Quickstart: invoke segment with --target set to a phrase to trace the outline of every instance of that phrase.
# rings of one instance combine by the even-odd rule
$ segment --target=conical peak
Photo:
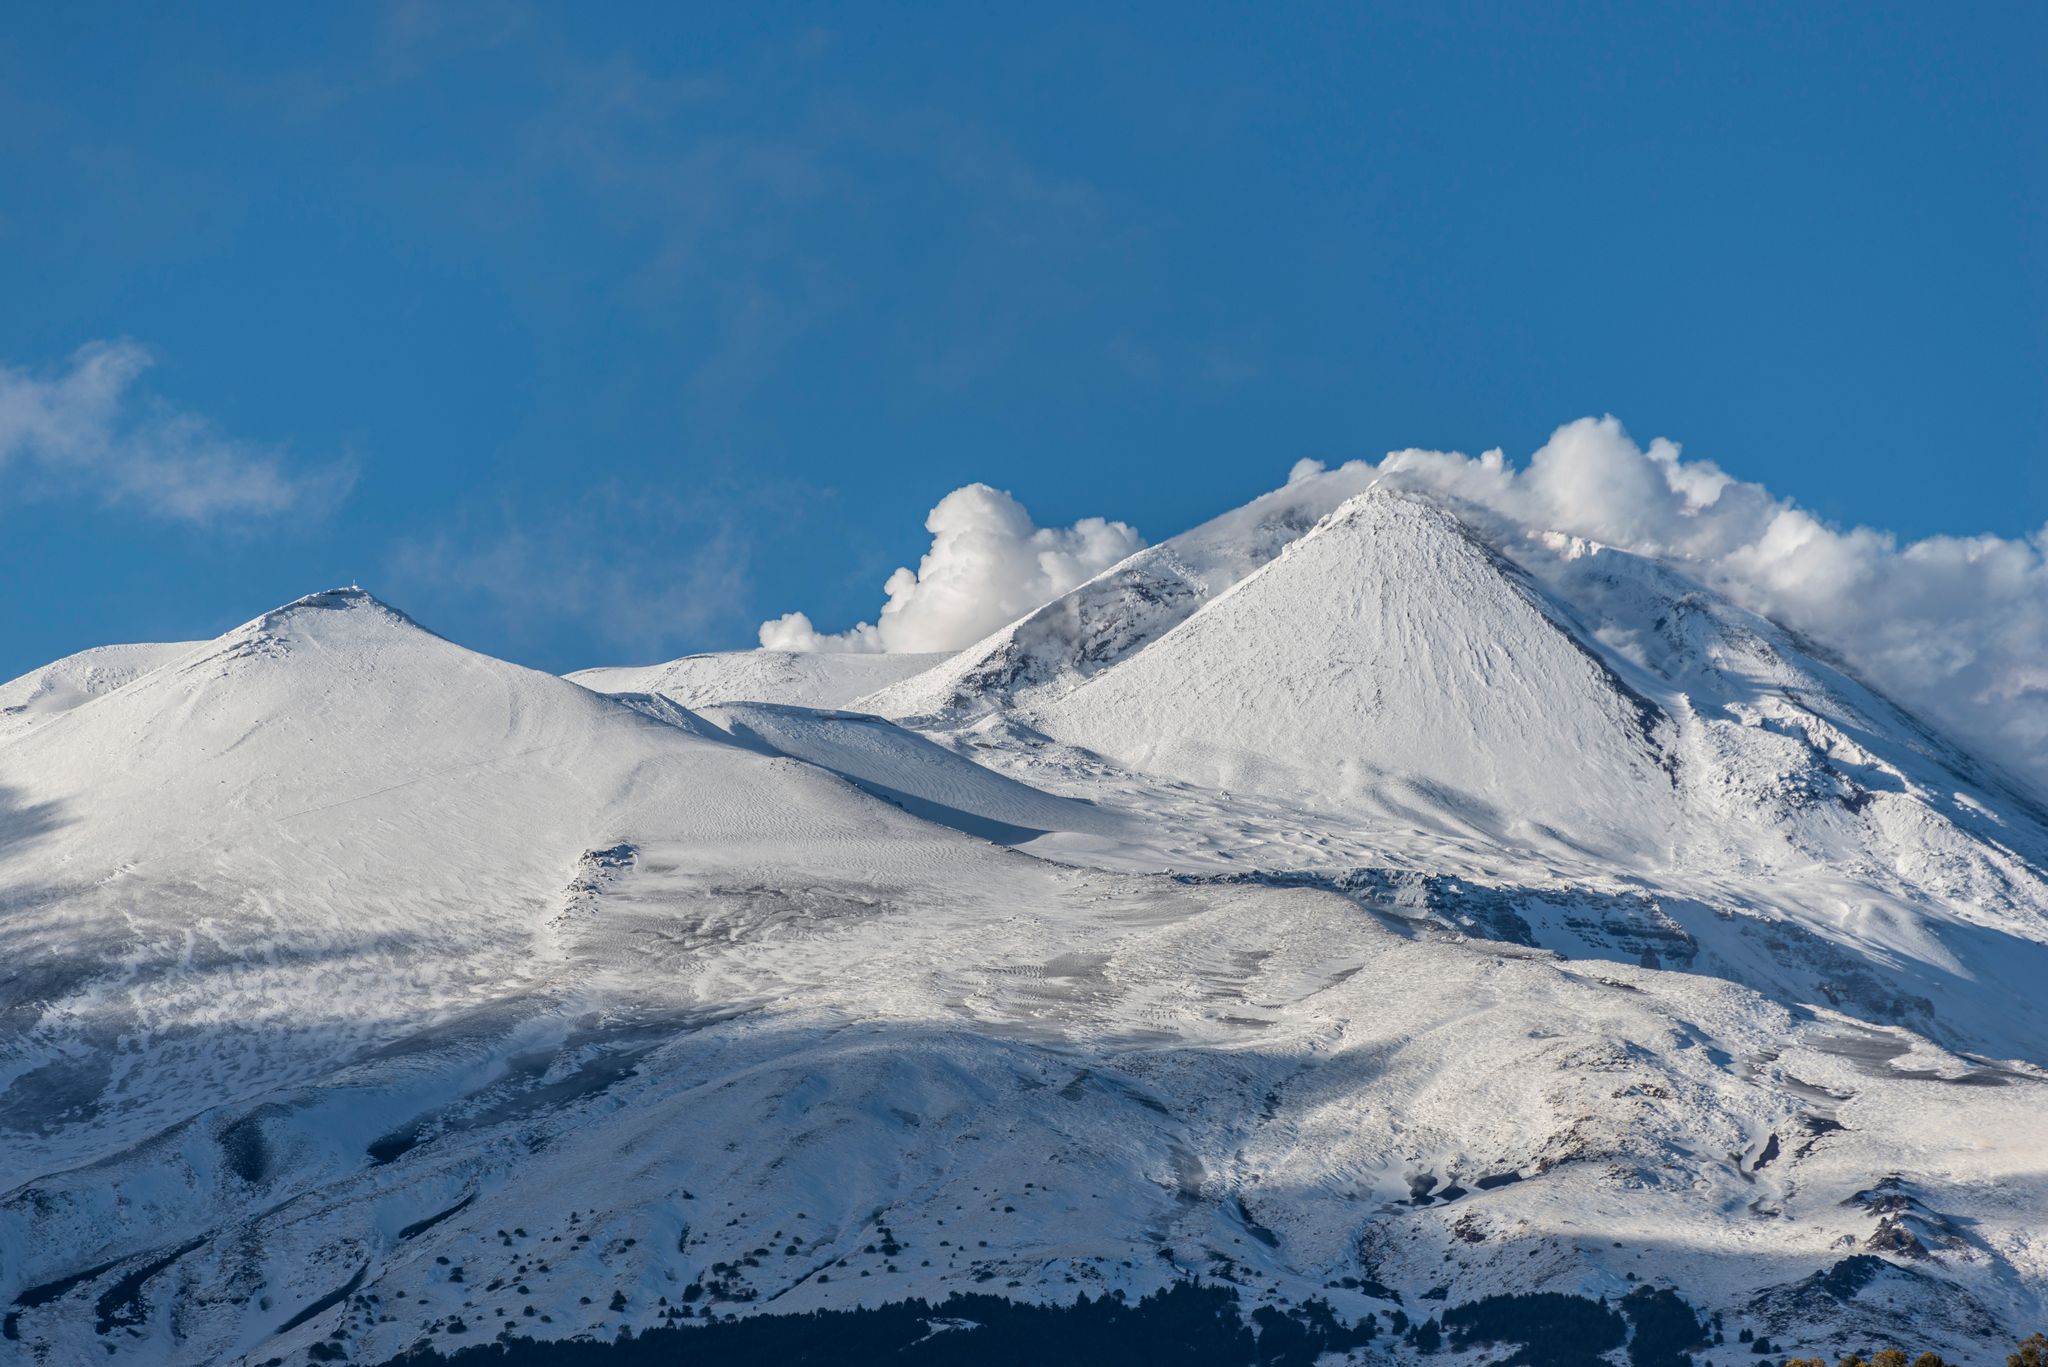
[[[275,608],[244,624],[229,635],[268,635],[310,627],[333,614],[345,614],[350,626],[358,628],[373,624],[427,632],[417,621],[354,584],[312,593]]]
[[[386,605],[358,585],[352,584],[306,595],[282,607],[279,612],[296,608],[343,609],[366,606],[390,610]]]
[[[1411,521],[1450,529],[1469,537],[1472,533],[1468,524],[1435,493],[1382,477],[1341,502],[1323,521],[1323,525],[1358,524],[1385,524],[1397,521]]]
[[[1374,566],[1389,556],[1401,558],[1401,573],[1412,574],[1425,563],[1448,564],[1482,560],[1511,579],[1520,580],[1520,572],[1484,537],[1440,499],[1428,493],[1383,480],[1346,499],[1305,534],[1284,549],[1279,559],[1326,554],[1340,541],[1352,547],[1340,554],[1361,557],[1360,573],[1375,573]]]
[[[1262,792],[1331,809],[1354,807],[1526,843],[1545,830],[1576,832],[1591,849],[1659,848],[1670,798],[1641,709],[1517,568],[1435,498],[1381,483],[1348,498],[1285,551],[1116,664],[1036,711],[1034,723],[1053,736],[1130,767],[1209,787]]]

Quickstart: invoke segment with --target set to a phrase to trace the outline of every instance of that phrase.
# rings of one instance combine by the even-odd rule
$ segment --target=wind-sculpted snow
[[[104,646],[80,652],[0,686],[0,738],[17,733],[112,690],[200,648],[200,642]]]
[[[0,734],[0,1360],[362,1364],[519,1333],[547,1338],[971,1292],[1048,1302],[1204,1279],[1256,1306],[1323,1296],[1343,1319],[1425,1317],[1533,1292],[1609,1299],[1661,1286],[1737,1331],[1810,1352],[1899,1335],[1970,1361],[2048,1319],[2047,820],[2020,790],[1783,632],[1657,564],[1576,540],[1475,530],[1449,506],[1323,476],[1136,555],[973,648],[838,711],[886,678],[761,654],[556,679],[464,651],[357,591],[313,595],[208,644],[75,658],[0,689],[30,720]],[[1419,1348],[1388,1331],[1372,1347],[1400,1360]]]
[[[660,665],[590,669],[567,676],[575,682],[604,693],[661,693],[690,708],[726,702],[763,702],[826,708],[846,707],[859,697],[938,664],[944,655],[773,651],[761,650],[690,655]]]
[[[1004,843],[1020,843],[1052,831],[1113,835],[1123,823],[1119,817],[1080,800],[1053,796],[991,771],[911,731],[867,714],[741,703],[706,708],[702,714],[740,744],[807,762],[843,776],[860,788],[934,822]]]

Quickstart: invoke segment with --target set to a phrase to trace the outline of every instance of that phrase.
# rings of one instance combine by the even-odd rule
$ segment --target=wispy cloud
[[[907,97],[876,93],[825,30],[790,30],[732,50],[712,43],[674,55],[641,47],[594,51],[554,27],[544,12],[459,9],[399,0],[385,9],[372,47],[339,72],[327,64],[242,92],[295,119],[348,119],[379,101],[409,97],[449,64],[475,60],[520,82],[522,113],[506,121],[483,154],[433,165],[438,202],[463,215],[462,229],[516,255],[555,237],[550,227],[569,204],[605,247],[568,262],[556,256],[508,271],[508,289],[545,298],[571,280],[581,299],[601,291],[622,326],[657,340],[647,360],[705,421],[728,420],[799,374],[809,348],[849,345],[883,383],[945,394],[991,380],[1040,347],[1079,356],[1103,344],[1098,315],[1104,295],[1131,274],[1139,232],[1120,215],[1114,196],[1059,158],[1017,145],[992,126]]]
[[[537,19],[530,6],[511,0],[475,4],[470,0],[386,0],[380,5],[350,12],[349,30],[365,38],[365,49],[351,62],[338,53],[323,50],[317,63],[271,71],[252,79],[239,71],[220,72],[216,77],[224,93],[233,98],[257,100],[293,119],[318,118],[369,101],[388,98],[394,89],[432,79],[454,61],[508,47],[536,35]]]
[[[737,508],[717,500],[685,498],[611,483],[538,521],[522,517],[508,500],[469,510],[442,532],[398,541],[387,558],[386,571],[404,602],[461,606],[493,617],[511,640],[526,646],[564,633],[583,635],[598,646],[649,658],[673,652],[727,622],[746,596],[752,542]]]
[[[87,344],[63,366],[41,372],[0,365],[0,470],[15,488],[31,497],[85,497],[134,508],[150,516],[191,523],[261,520],[296,511],[323,510],[345,496],[354,481],[353,465],[345,461],[303,468],[288,463],[286,448],[233,438],[208,419],[138,392],[138,381],[154,360],[143,346],[125,340]]]
[[[776,104],[759,95],[819,60],[822,38],[804,33],[726,72],[663,70],[625,53],[594,61],[555,58],[513,163],[481,178],[473,199],[487,228],[518,224],[567,200],[587,202],[616,233],[625,279],[621,305],[675,330],[691,400],[713,411],[730,410],[782,376],[790,355],[821,337],[858,333],[864,353],[893,357],[892,373],[931,388],[955,388],[999,371],[1046,328],[1059,329],[1096,299],[1100,273],[1123,257],[1127,240],[1096,185],[1034,162],[986,129],[942,112],[830,92]],[[897,279],[906,253],[922,263],[913,287],[884,290],[876,282]],[[816,88],[834,89],[828,72]]]

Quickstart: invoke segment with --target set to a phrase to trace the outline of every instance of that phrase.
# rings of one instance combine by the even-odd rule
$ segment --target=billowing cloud
[[[951,492],[933,508],[925,523],[934,540],[915,571],[899,567],[884,584],[887,599],[875,623],[861,623],[846,633],[820,634],[805,613],[793,612],[761,625],[759,638],[763,648],[805,651],[946,651],[960,649],[1094,576],[1146,544],[1128,524],[1090,517],[1067,528],[1037,528],[1024,506],[1008,493],[977,482]]]
[[[1528,530],[1565,532],[1666,559],[1734,600],[1816,640],[1869,682],[1993,757],[2048,788],[2048,526],[2024,541],[1990,536],[1938,536],[1911,542],[1866,527],[1838,530],[1760,485],[1736,480],[1710,461],[1682,459],[1679,446],[1662,438],[1640,448],[1612,417],[1580,420],[1559,428],[1523,468],[1514,467],[1496,450],[1477,456],[1426,450],[1394,451],[1377,464],[1378,472],[1454,496]]]
[[[31,495],[80,495],[133,506],[150,515],[185,522],[209,522],[224,518],[271,516],[340,498],[352,483],[353,471],[345,465],[295,471],[286,466],[281,450],[228,437],[206,418],[136,396],[135,383],[153,361],[148,351],[131,341],[95,342],[76,351],[63,370],[42,374],[0,365],[0,470],[15,468]]]

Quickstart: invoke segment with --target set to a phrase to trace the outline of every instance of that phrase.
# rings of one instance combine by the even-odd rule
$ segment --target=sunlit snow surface
[[[1586,544],[1458,521],[1455,510],[1331,475],[1285,490],[1135,557],[957,657],[723,655],[557,680],[462,650],[354,590],[314,595],[213,642],[88,652],[0,690],[0,1360],[291,1361],[336,1333],[352,1361],[515,1333],[611,1335],[689,1304],[755,1314],[977,1290],[1048,1299],[1198,1276],[1237,1282],[1247,1300],[1325,1294],[1347,1316],[1534,1289],[1609,1295],[1665,1283],[1736,1329],[1948,1344],[1962,1357],[2048,1320],[2048,834],[2035,801],[1785,636],[1660,566]],[[1843,1301],[1808,1279],[1861,1252],[1891,1268]]]

